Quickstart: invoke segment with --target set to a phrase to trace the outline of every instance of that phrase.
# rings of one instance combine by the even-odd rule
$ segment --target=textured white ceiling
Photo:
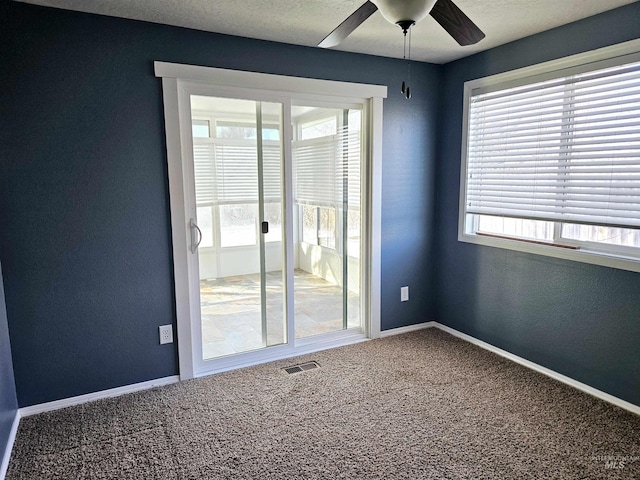
[[[364,0],[91,0],[16,0],[40,5],[134,19],[246,37],[310,46],[315,46],[331,31],[362,4]],[[461,47],[429,16],[412,28],[412,59],[435,63],[444,63],[524,37],[634,2],[639,0],[453,0],[485,32],[486,38],[474,46]],[[387,23],[377,11],[345,41],[334,49],[383,56],[402,58],[403,42],[400,28]]]

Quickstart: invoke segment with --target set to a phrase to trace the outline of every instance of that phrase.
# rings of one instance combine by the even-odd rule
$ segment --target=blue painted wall
[[[461,141],[463,82],[485,76],[633,39],[640,37],[640,2],[609,12],[448,64],[444,67],[443,90],[443,108],[440,120],[437,178],[436,229],[438,233],[436,251],[437,275],[437,317],[442,323],[630,402],[640,405],[640,274],[568,261],[457,242]]]
[[[154,60],[309,77],[389,85],[391,91],[384,108],[382,247],[382,329],[388,329],[434,319],[639,405],[640,274],[466,244],[457,241],[462,83],[467,80],[631,39],[640,36],[640,4],[635,4],[446,65],[413,64],[413,98],[409,103],[396,92],[406,70],[403,61],[251,40],[138,22],[63,11],[0,0],[0,70],[2,85],[0,95],[0,249],[18,403],[25,406],[176,374],[176,345],[158,346],[157,325],[175,322],[166,165],[161,86],[152,73]],[[399,286],[411,285],[411,302],[399,303]]]
[[[3,283],[2,269],[0,265],[0,462],[1,462],[7,446],[7,442],[10,435],[11,429],[18,407],[15,387],[10,344],[7,321]]]
[[[432,253],[434,212],[435,131],[441,66],[415,63],[412,67],[413,98],[409,103],[397,92],[407,69],[403,61],[245,39],[165,26],[45,8],[0,0],[6,23],[0,31],[3,77],[0,93],[0,200],[0,257],[5,273],[5,294],[19,405],[25,406],[177,374],[176,345],[158,345],[157,325],[175,323],[167,173],[161,83],[153,74],[154,60],[308,77],[388,85],[391,93],[384,106],[382,249],[382,329],[435,319]],[[399,291],[401,285],[412,285],[412,302],[400,304]]]

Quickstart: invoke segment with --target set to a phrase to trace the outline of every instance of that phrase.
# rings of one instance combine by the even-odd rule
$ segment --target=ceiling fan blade
[[[463,46],[475,44],[484,38],[485,34],[450,0],[438,0],[430,12],[430,14],[459,44]]]
[[[326,48],[332,47],[337,45],[340,43],[371,15],[378,9],[372,2],[367,1],[337,27],[318,44],[319,47]]]

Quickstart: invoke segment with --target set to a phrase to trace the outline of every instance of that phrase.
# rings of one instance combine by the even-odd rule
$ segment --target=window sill
[[[574,250],[581,249],[577,246],[567,245],[556,243],[525,238],[520,238],[481,232],[478,232],[474,235],[480,236],[494,238],[519,242],[523,242],[533,244],[546,246],[558,248],[564,248]]]
[[[535,242],[496,236],[469,234],[462,233],[458,235],[458,240],[462,242],[529,253],[580,262],[635,272],[640,272],[640,259],[621,255],[590,250],[583,247],[578,249],[568,248],[564,248],[560,245],[548,244],[541,242]]]

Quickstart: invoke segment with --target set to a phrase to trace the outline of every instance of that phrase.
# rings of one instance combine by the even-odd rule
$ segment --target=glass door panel
[[[196,95],[191,95],[196,210],[201,239],[198,251],[200,283],[200,324],[202,343],[202,361],[286,343],[286,319],[283,307],[284,287],[283,277],[282,166],[282,104]]]
[[[282,166],[283,162],[282,141],[282,107],[280,103],[261,102],[256,105],[256,112],[259,156],[262,160],[259,165],[260,188],[259,205],[260,245],[263,252],[264,263],[261,269],[264,273],[262,281],[263,289],[263,339],[266,346],[280,345],[287,342],[287,327],[285,306],[284,255],[283,241],[284,235],[283,209]]]
[[[294,279],[295,337],[302,338],[354,328],[361,328],[360,301],[360,283],[361,190],[362,138],[361,134],[362,110],[354,108],[325,108],[299,105],[292,108],[294,138],[292,145],[293,167],[294,216],[298,219],[297,236],[294,240],[296,263]]]

